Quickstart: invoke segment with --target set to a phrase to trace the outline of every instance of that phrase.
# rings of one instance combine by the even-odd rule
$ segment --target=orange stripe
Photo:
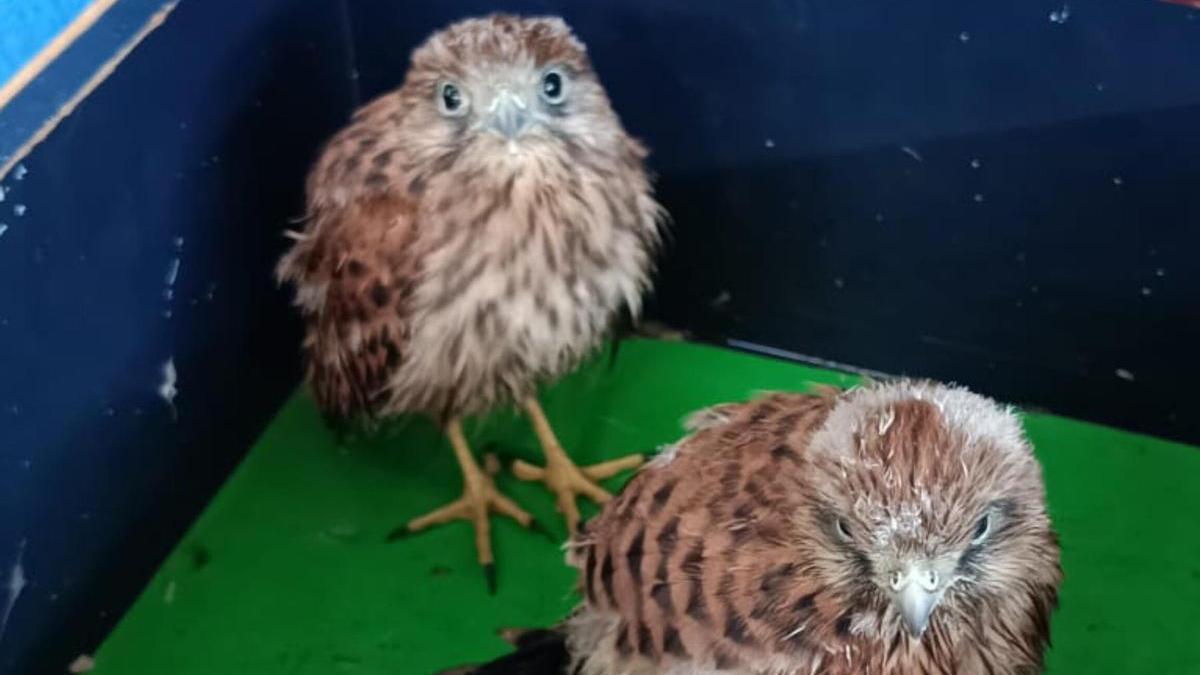
[[[40,143],[47,138],[60,123],[93,91],[97,88],[136,47],[143,39],[160,26],[177,4],[173,2],[164,6],[148,19],[139,31],[122,45],[120,49],[97,70],[72,97],[61,106],[55,115],[46,120],[43,124],[0,168],[0,181]]]
[[[79,13],[74,20],[70,23],[5,83],[0,89],[0,111],[51,63],[69,47],[115,4],[117,0],[94,0]]]

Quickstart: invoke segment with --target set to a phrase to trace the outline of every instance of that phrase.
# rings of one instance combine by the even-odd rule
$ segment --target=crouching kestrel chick
[[[304,346],[308,382],[320,407],[331,418],[375,420],[405,413],[426,413],[443,425],[464,476],[464,497],[406,525],[411,531],[462,518],[474,524],[480,561],[494,578],[487,514],[493,509],[528,526],[531,516],[497,491],[468,448],[459,420],[510,401],[528,412],[547,460],[544,469],[519,462],[514,468],[520,478],[546,481],[573,531],[579,517],[574,498],[580,493],[602,503],[611,497],[594,482],[641,463],[638,456],[580,469],[565,455],[535,397],[535,385],[567,372],[600,344],[619,310],[638,312],[663,220],[643,164],[647,151],[623,130],[581,43],[561,19],[497,15],[458,22],[433,35],[414,52],[403,86],[363,107],[325,146],[307,180],[307,222],[276,269],[279,280],[295,285],[295,301],[307,325]]]
[[[1047,515],[1040,468],[1014,414],[967,390],[926,383],[902,382],[816,395],[774,394],[749,403],[718,406],[691,417],[691,434],[649,464],[574,541],[568,557],[580,570],[585,604],[557,630],[529,633],[518,653],[473,671],[480,673],[674,674],[995,675],[1040,672],[1061,576],[1057,539]]]

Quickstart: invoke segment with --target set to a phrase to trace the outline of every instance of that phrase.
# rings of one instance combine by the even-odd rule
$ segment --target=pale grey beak
[[[928,591],[914,583],[909,583],[895,598],[902,618],[911,635],[919,638],[923,633],[927,625],[929,617],[936,604],[935,594]]]
[[[922,563],[909,564],[905,570],[894,573],[891,580],[894,601],[904,623],[911,635],[916,638],[921,637],[927,627],[930,616],[940,600],[944,590],[938,573],[930,563]]]
[[[522,133],[528,124],[529,116],[527,105],[521,96],[502,90],[497,93],[488,109],[488,127],[508,139],[514,139]]]

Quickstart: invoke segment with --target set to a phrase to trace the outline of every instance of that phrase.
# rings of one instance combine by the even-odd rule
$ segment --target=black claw
[[[397,527],[388,533],[386,540],[389,543],[395,542],[399,540],[404,539],[415,533],[405,525]]]
[[[612,371],[616,366],[619,354],[621,342],[621,338],[617,338],[612,341],[607,365],[607,370]]]
[[[482,566],[488,589],[490,595],[495,595],[497,586],[496,579],[496,568],[495,563],[489,563]]]
[[[544,537],[552,543],[558,544],[558,540],[549,529],[544,526],[541,522],[536,519],[531,518],[528,529]]]

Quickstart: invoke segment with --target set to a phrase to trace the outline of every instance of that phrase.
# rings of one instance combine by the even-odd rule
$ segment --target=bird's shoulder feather
[[[778,650],[794,650],[810,637],[793,631],[801,618],[820,615],[826,603],[786,551],[794,539],[792,516],[806,490],[799,470],[809,438],[834,405],[832,395],[771,394],[747,403],[727,404],[710,410],[694,433],[680,441],[669,461],[659,462],[639,474],[578,537],[572,557],[581,569],[581,581],[588,609],[614,617],[610,648],[614,659],[643,658],[662,663],[677,661],[731,666]]]
[[[306,321],[305,349],[308,365],[308,380],[320,407],[335,420],[371,416],[385,397],[389,375],[400,366],[411,331],[410,302],[420,270],[420,259],[415,253],[415,206],[403,196],[388,193],[355,198],[345,205],[320,207],[311,212],[307,229],[280,262],[277,273],[281,281],[290,281],[297,286],[296,302]]]

